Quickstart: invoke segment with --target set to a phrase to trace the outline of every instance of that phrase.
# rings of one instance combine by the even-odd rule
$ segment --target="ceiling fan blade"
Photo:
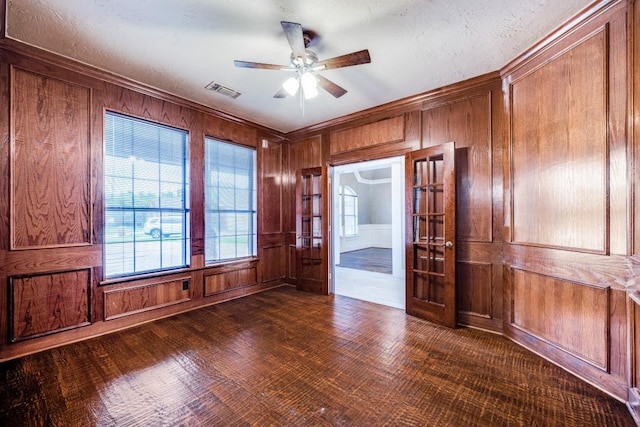
[[[371,61],[368,49],[366,49],[360,51],[321,61],[315,64],[315,66],[320,66],[324,65],[326,69],[338,68],[352,66],[362,64],[370,63]]]
[[[302,26],[299,24],[285,21],[281,21],[281,24],[286,36],[292,51],[295,57],[299,57],[306,58],[306,52],[303,35]]]
[[[271,64],[252,62],[246,61],[234,60],[234,64],[236,67],[245,68],[265,69],[276,70],[281,70],[289,68],[288,66],[282,65]]]
[[[273,96],[273,98],[280,99],[285,98],[288,96],[288,92],[283,88],[281,87],[279,91]]]
[[[338,98],[347,93],[347,90],[343,88],[326,78],[316,73],[315,77],[317,78],[319,86],[332,95],[336,98]]]

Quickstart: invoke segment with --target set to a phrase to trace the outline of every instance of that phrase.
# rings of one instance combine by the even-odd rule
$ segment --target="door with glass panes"
[[[324,294],[328,294],[328,281],[327,248],[325,239],[327,226],[324,213],[327,208],[325,199],[328,192],[326,167],[317,167],[297,171],[296,190],[296,267],[297,289]]]
[[[406,313],[449,327],[456,327],[455,238],[455,149],[454,142],[444,144],[412,152],[406,155],[406,199],[407,203],[406,236]]]

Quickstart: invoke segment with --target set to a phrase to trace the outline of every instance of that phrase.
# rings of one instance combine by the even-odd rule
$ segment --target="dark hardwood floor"
[[[338,425],[357,426],[390,425],[449,426],[635,426],[624,404],[500,336],[471,329],[446,329],[406,315],[403,311],[340,296],[328,297],[299,292],[289,286],[273,290],[146,324],[138,327],[0,364],[0,425],[92,426],[229,425],[322,426]]]
[[[359,250],[340,253],[340,262],[339,266],[349,268],[377,272],[387,274],[392,274],[392,249],[371,247]]]

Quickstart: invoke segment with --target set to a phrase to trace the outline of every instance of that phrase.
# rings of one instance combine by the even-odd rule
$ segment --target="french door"
[[[405,162],[406,262],[406,313],[449,327],[456,327],[455,238],[455,144],[451,142],[406,154]],[[324,294],[328,293],[329,284],[328,267],[328,200],[329,194],[326,166],[299,170],[297,174],[296,189],[296,281],[298,289]]]
[[[301,290],[324,294],[328,294],[328,287],[327,242],[325,238],[327,234],[327,225],[325,217],[327,206],[328,189],[326,167],[317,167],[297,171],[296,190],[296,266],[297,288]]]
[[[412,152],[406,155],[406,282],[406,313],[449,327],[456,327],[455,238],[455,177],[454,142]]]

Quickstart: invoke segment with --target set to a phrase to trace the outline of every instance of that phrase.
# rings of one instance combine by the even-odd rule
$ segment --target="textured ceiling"
[[[589,0],[245,0],[8,0],[6,33],[9,37],[114,73],[213,108],[283,132],[288,132],[500,69],[530,46],[589,4]],[[281,71],[235,68],[233,59],[287,65],[290,50],[280,24],[282,20],[296,22],[319,35],[311,48],[322,60],[364,49],[370,52],[372,63],[320,72],[349,92],[337,100],[323,90],[317,98],[306,101],[303,110],[297,98],[274,99],[273,95],[291,74]],[[243,93],[235,100],[204,89],[212,80]]]

